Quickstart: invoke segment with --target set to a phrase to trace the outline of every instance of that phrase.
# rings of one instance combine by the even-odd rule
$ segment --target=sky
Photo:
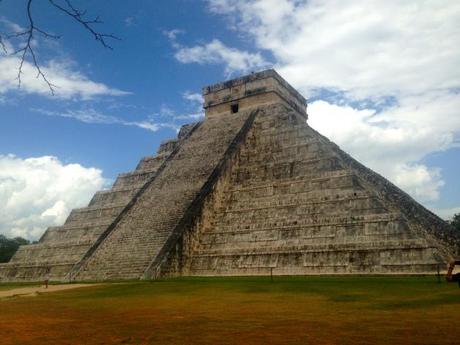
[[[28,26],[25,0],[2,0],[0,4],[0,31],[6,51],[0,50],[0,234],[37,240],[49,226],[62,224],[72,208],[85,206],[97,190],[109,188],[119,173],[133,170],[142,156],[153,155],[161,141],[174,137],[182,124],[198,121],[203,117],[201,90],[203,86],[273,67],[308,99],[309,124],[364,164],[387,178],[408,193],[419,202],[445,219],[460,211],[460,16],[460,3],[451,0],[419,1],[258,0],[254,1],[227,0],[107,1],[73,0],[72,4],[85,12],[89,21],[99,15],[103,22],[94,26],[99,32],[116,35],[120,40],[107,38],[106,42],[114,49],[105,48],[78,23],[47,1],[32,1],[31,12],[38,29],[61,37],[56,40],[36,33],[31,43],[42,71],[54,86],[54,95],[34,67],[30,53],[25,58],[20,88],[17,79],[20,58],[12,53],[25,45],[24,36],[13,37]],[[54,0],[57,4],[66,8],[66,0]]]

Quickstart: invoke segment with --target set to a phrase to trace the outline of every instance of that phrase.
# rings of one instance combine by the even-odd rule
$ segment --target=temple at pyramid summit
[[[63,225],[48,228],[38,243],[20,247],[9,263],[0,265],[0,281],[38,281],[48,274],[54,281],[93,281],[135,279],[153,279],[175,276],[307,275],[336,274],[433,274],[440,268],[445,271],[447,262],[459,254],[460,236],[453,228],[387,180],[358,162],[332,142],[309,126],[305,99],[273,70],[267,70],[203,88],[205,118],[201,122],[183,126],[175,139],[162,143],[155,156],[143,157],[133,172],[120,174],[111,189],[97,192],[86,207],[73,210]]]

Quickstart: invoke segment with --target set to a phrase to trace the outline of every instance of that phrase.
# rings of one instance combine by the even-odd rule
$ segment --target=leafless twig
[[[67,8],[60,5],[54,0],[48,0],[52,5],[69,16],[71,17],[84,27],[84,28],[92,34],[96,41],[99,41],[105,48],[114,49],[107,43],[106,39],[111,39],[120,40],[120,38],[112,34],[107,34],[96,31],[93,27],[94,25],[104,23],[101,21],[99,16],[97,16],[93,19],[86,19],[85,16],[87,11],[85,10],[82,11],[73,6],[70,0],[64,0],[67,6]]]
[[[0,33],[0,46],[4,52],[6,55],[7,53],[7,51],[5,43],[4,43],[2,35]],[[2,1],[3,0],[0,0],[0,4]]]
[[[6,47],[6,46],[1,35],[0,36],[0,46],[6,55],[8,53]]]
[[[47,38],[59,38],[59,37],[48,33],[36,27],[33,19],[31,9],[31,5],[33,0],[28,0],[27,7],[27,15],[29,24],[27,30],[13,34],[8,36],[8,38],[20,37],[22,36],[26,37],[26,42],[23,47],[20,48],[13,52],[13,55],[20,55],[20,62],[17,75],[18,83],[18,87],[20,87],[22,82],[23,67],[26,59],[27,53],[30,53],[34,65],[37,71],[37,78],[41,77],[45,81],[49,88],[51,93],[54,95],[54,90],[56,86],[49,81],[46,77],[41,68],[37,60],[36,54],[33,48],[32,44],[35,32],[41,34]]]
[[[32,10],[32,4],[34,0],[27,0],[27,15],[28,25],[25,30],[6,36],[0,35],[0,48],[7,54],[5,39],[13,39],[24,38],[24,43],[22,43],[18,49],[14,51],[11,55],[20,55],[20,60],[17,77],[18,81],[18,87],[21,87],[23,70],[28,55],[30,55],[33,64],[37,72],[37,78],[41,78],[47,85],[53,95],[57,86],[50,82],[44,74],[37,58],[36,52],[34,50],[33,43],[34,35],[41,36],[47,39],[60,39],[59,35],[52,34],[38,27],[34,21]],[[48,0],[49,4],[53,7],[69,16],[81,25],[105,48],[113,49],[107,42],[108,39],[121,40],[117,36],[98,32],[93,26],[103,23],[97,15],[94,19],[86,19],[86,10],[82,11],[75,7],[70,0]]]

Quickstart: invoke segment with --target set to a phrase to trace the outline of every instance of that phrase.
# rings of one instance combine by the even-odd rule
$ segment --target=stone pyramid
[[[203,88],[206,116],[201,123],[183,126],[176,139],[163,143],[155,156],[143,158],[134,172],[119,175],[111,190],[97,192],[87,207],[73,210],[64,225],[48,229],[37,244],[22,246],[9,263],[0,265],[0,281],[40,280],[48,270],[53,280],[74,281],[97,280],[148,279],[171,276],[276,275],[342,274],[434,274],[439,267],[444,271],[447,261],[459,255],[460,237],[453,228],[384,178],[359,163],[326,138],[307,125],[306,100],[272,69]]]

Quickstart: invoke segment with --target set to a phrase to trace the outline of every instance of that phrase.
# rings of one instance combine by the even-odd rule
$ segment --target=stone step
[[[244,163],[238,167],[238,171],[244,172],[245,171],[252,171],[259,172],[262,170],[272,169],[273,170],[285,168],[293,165],[294,170],[291,176],[285,176],[284,179],[300,176],[305,176],[302,172],[301,168],[307,167],[316,169],[307,171],[308,175],[325,173],[338,170],[344,170],[340,160],[337,156],[329,152],[327,155],[323,155],[319,157],[309,158],[296,160],[286,155],[282,160],[260,162],[248,164]],[[337,169],[331,169],[331,167],[335,167]]]
[[[257,152],[247,151],[242,150],[238,157],[240,161],[248,164],[261,163],[268,161],[277,161],[286,157],[289,157],[291,161],[306,159],[312,159],[316,156],[324,154],[328,151],[322,144],[317,141],[314,142],[304,143],[293,144],[295,143],[289,143],[284,145],[276,144],[272,144],[275,146],[270,150],[261,150]]]
[[[52,231],[64,232],[69,231],[69,232],[74,231],[81,231],[85,230],[90,231],[98,231],[101,229],[106,227],[112,223],[109,221],[107,222],[98,222],[86,224],[67,225],[55,226],[49,227],[48,229]]]
[[[238,214],[226,214],[222,218],[217,215],[209,219],[206,226],[202,226],[204,230],[216,230],[218,226],[222,229],[224,227],[233,228],[250,229],[252,225],[260,227],[265,224],[272,224],[275,226],[281,225],[294,226],[306,223],[305,219],[315,219],[315,220],[324,216],[324,212],[308,213],[295,213],[296,210],[289,209],[292,213],[277,214],[278,216],[273,212],[269,212],[260,214],[251,212]],[[369,208],[367,209],[354,210],[353,212],[332,210],[330,214],[334,217],[347,217],[351,219],[364,215],[383,214],[388,213],[388,209],[378,208]]]
[[[275,208],[278,209],[288,207],[296,207],[308,205],[317,205],[321,203],[339,202],[362,199],[369,199],[373,196],[367,191],[361,190],[347,189],[349,190],[336,190],[332,195],[330,192],[321,190],[304,193],[275,196],[272,199],[268,197],[264,197],[250,203],[245,201],[236,201],[229,204],[224,213],[255,210],[271,208]]]
[[[350,216],[355,217],[361,214],[382,213],[388,212],[388,210],[377,197],[371,196],[360,198],[347,198],[328,200],[323,200],[316,202],[307,202],[295,208],[289,206],[283,207],[250,208],[235,210],[228,210],[223,207],[217,210],[211,222],[214,224],[221,221],[236,224],[243,224],[249,222],[259,222],[269,218],[291,219],[294,221],[308,217],[315,217],[327,214],[336,214],[345,213]]]
[[[409,239],[413,237],[403,230],[399,231],[393,227],[388,228],[384,228],[379,232],[366,233],[366,229],[347,234],[347,229],[341,229],[338,231],[325,231],[315,232],[298,230],[294,231],[278,230],[280,231],[261,231],[244,234],[242,233],[228,234],[212,237],[202,237],[196,251],[200,253],[207,252],[211,252],[218,253],[227,250],[234,252],[239,252],[256,248],[293,248],[298,246],[313,245],[345,245],[348,243],[367,242],[371,242],[387,240],[396,240],[400,241]]]
[[[253,221],[249,220],[238,223],[226,222],[221,221],[211,225],[210,226],[212,232],[203,232],[203,236],[210,234],[233,233],[239,232],[262,231],[276,229],[290,229],[325,228],[339,228],[344,226],[348,226],[360,224],[365,224],[370,228],[376,224],[396,222],[402,221],[401,215],[397,213],[360,214],[359,216],[351,216],[347,213],[337,213],[339,214],[323,215],[316,217],[300,217],[294,220],[287,218],[282,219],[274,217],[266,220]]]
[[[355,176],[355,174],[348,170],[344,169],[338,169],[340,170],[335,170],[319,172],[313,172],[291,177],[281,178],[274,180],[257,181],[253,180],[241,181],[241,183],[234,181],[228,191],[239,190],[248,190],[269,187],[267,186],[280,185],[302,183],[309,181],[313,183],[330,180],[336,178],[340,179],[346,176]],[[234,170],[235,172],[239,171],[239,168]]]
[[[127,187],[119,188],[113,188],[109,190],[105,190],[96,192],[90,202],[88,206],[105,206],[111,204],[127,204],[131,199],[139,190],[143,185],[143,184],[139,185],[135,185]]]
[[[252,164],[244,165],[240,166],[232,175],[232,184],[239,184],[260,183],[266,181],[275,181],[279,179],[282,180],[289,178],[302,177],[317,173],[340,170],[344,168],[340,159],[334,156],[325,156],[320,158],[301,161],[294,161],[286,160],[282,162],[260,164],[256,165]]]
[[[138,164],[136,168],[136,170],[142,171],[149,170],[157,170],[165,160],[169,154],[170,152],[166,153],[164,153],[159,155],[143,157]]]
[[[392,246],[384,242],[380,247],[376,246],[344,249],[345,250],[326,249],[322,248],[306,251],[294,251],[254,253],[248,252],[237,254],[195,256],[190,267],[191,275],[212,271],[220,275],[227,273],[234,275],[237,271],[241,274],[252,274],[261,268],[268,268],[265,274],[319,274],[338,273],[347,274],[361,271],[368,274],[373,272],[378,273],[406,273],[413,274],[430,273],[435,272],[438,264],[433,258],[436,248],[419,243],[409,243],[411,250],[396,244]]]
[[[73,243],[61,244],[50,246],[46,246],[42,244],[24,246],[19,248],[16,253],[10,261],[12,264],[23,263],[38,263],[57,262],[66,261],[75,263],[86,251],[91,243]]]
[[[108,272],[118,271],[121,272],[140,272],[138,273],[144,272],[150,262],[150,258],[148,259],[143,258],[143,259],[138,258],[135,260],[128,260],[121,265],[116,263],[107,262],[109,263],[103,263],[103,271]],[[84,269],[88,271],[97,270],[96,266],[89,266]]]
[[[119,214],[126,205],[127,204],[106,204],[108,205],[100,206],[98,205],[75,209],[72,210],[65,223],[65,225],[75,224],[84,221],[89,221],[99,219],[104,219],[111,218],[113,219],[119,215]]]
[[[254,125],[258,127],[258,138],[268,135],[275,135],[279,136],[286,135],[287,137],[291,137],[297,133],[310,137],[314,138],[315,137],[311,131],[306,123],[298,124],[294,124],[287,122],[280,121],[273,118],[267,121],[256,121]]]
[[[294,145],[313,144],[321,144],[324,142],[322,140],[316,137],[306,136],[304,130],[295,130],[290,134],[294,134],[289,136],[290,132],[274,133],[261,135],[254,139],[258,145],[270,146],[268,147],[275,149],[287,147]]]
[[[131,172],[127,173],[119,174],[112,188],[125,188],[131,186],[137,185],[144,184],[148,181],[155,176],[157,170],[156,169],[152,170],[138,170]]]
[[[311,183],[275,185],[264,189],[260,188],[247,191],[234,191],[223,196],[223,200],[227,200],[231,197],[232,207],[238,208],[238,205],[251,203],[265,205],[271,203],[275,203],[286,202],[290,203],[296,200],[300,203],[304,203],[311,200],[321,200],[342,199],[346,196],[353,196],[357,198],[361,198],[365,195],[369,195],[369,193],[363,191],[363,189],[353,177],[349,177],[341,180],[336,179],[331,183],[322,182],[320,186]]]
[[[0,264],[0,269],[7,268],[11,269],[12,268],[43,268],[43,265],[40,263],[35,263],[29,262],[31,263],[12,264],[14,263],[4,263]],[[65,266],[72,265],[75,263],[72,261],[61,261],[58,263],[50,263],[50,265],[55,266]]]
[[[400,249],[422,249],[431,248],[424,239],[409,239],[364,241],[351,241],[340,243],[329,243],[311,244],[307,243],[284,245],[274,242],[272,246],[255,246],[251,248],[238,248],[208,249],[199,249],[194,253],[193,258],[208,257],[233,256],[256,255],[288,254],[299,253],[305,254],[312,253],[335,252],[335,253],[346,252],[373,251],[377,250],[384,251],[390,251]]]
[[[197,276],[201,277],[206,276],[268,276],[273,275],[273,276],[314,275],[361,275],[365,274],[382,275],[418,275],[433,275],[436,271],[437,267],[437,263],[425,263],[423,264],[407,264],[397,268],[391,266],[375,265],[375,264],[355,266],[350,264],[345,265],[335,264],[316,266],[288,265],[273,267],[272,266],[254,267],[228,267],[224,265],[218,265],[211,267],[196,268],[187,273],[190,276]]]
[[[54,244],[39,243],[21,246],[18,249],[18,253],[22,252],[26,252],[37,251],[44,249],[56,249],[73,247],[80,246],[86,246],[88,241],[80,243],[58,243]]]
[[[107,227],[105,224],[104,226],[78,227],[69,229],[62,226],[60,227],[53,227],[49,228],[41,238],[39,243],[50,244],[55,244],[60,243],[84,241],[86,240],[91,241],[95,241],[99,236]]]
[[[168,155],[179,145],[180,141],[179,139],[169,139],[162,142],[161,143],[157,151],[157,155]]]
[[[43,281],[45,275],[49,274],[52,281],[64,281],[67,272],[74,266],[74,262],[68,262],[62,261],[58,263],[43,263],[33,264],[35,263],[14,265],[11,264],[4,268],[5,269],[0,268],[0,281],[5,282],[32,282]]]
[[[82,270],[80,274],[85,276],[85,279],[89,280],[94,279],[94,280],[113,279],[137,279],[142,277],[145,270],[149,263],[142,261],[140,262],[134,262],[129,265],[110,265],[104,264],[103,269],[98,269],[97,267],[93,267],[89,266],[83,271]]]

